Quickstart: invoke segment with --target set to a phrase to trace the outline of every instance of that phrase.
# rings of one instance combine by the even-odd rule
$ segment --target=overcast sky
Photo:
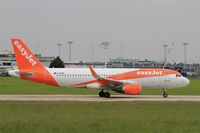
[[[163,49],[162,45],[166,44],[170,45],[174,42],[175,44],[173,50],[168,56],[169,62],[173,59],[177,62],[183,62],[183,47],[182,42],[188,42],[191,44],[188,48],[188,62],[193,62],[200,63],[200,0],[0,0],[0,50],[5,49],[12,50],[10,38],[22,38],[24,41],[32,51],[36,51],[36,44],[39,44],[39,52],[46,56],[58,56],[57,43],[67,43],[67,41],[75,41],[72,50],[72,60],[77,61],[82,60],[87,61],[91,61],[91,45],[96,44],[95,49],[94,60],[99,61],[103,61],[105,56],[104,51],[99,47],[100,42],[105,41],[111,42],[110,48],[107,50],[106,59],[120,57],[120,48],[123,43],[123,54],[124,58],[163,60]],[[66,62],[68,59],[68,46],[62,46],[62,57]]]

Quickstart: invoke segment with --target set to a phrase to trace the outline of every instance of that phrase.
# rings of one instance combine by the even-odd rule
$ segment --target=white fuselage
[[[149,77],[140,78],[128,79],[128,80],[123,78],[124,75],[121,73],[131,72],[129,71],[140,70],[138,69],[131,69],[113,68],[98,68],[94,69],[99,76],[102,77],[108,77],[114,75],[119,75],[121,80],[124,81],[141,84],[142,87],[168,88],[174,88],[181,87],[185,86],[189,84],[189,80],[186,78],[182,76],[178,76],[175,74],[161,76]],[[87,68],[47,68],[47,69],[51,74],[60,86],[65,87],[70,87],[76,84],[93,80],[95,80],[95,79],[92,75],[89,69]],[[82,84],[84,85],[80,85],[77,87],[87,87],[87,84]]]
[[[93,70],[95,70],[97,74],[101,77],[109,77],[115,75],[117,75],[114,77],[120,78],[120,81],[129,82],[127,83],[140,84],[142,88],[143,87],[156,88],[175,88],[182,87],[188,85],[190,81],[186,78],[182,76],[177,72],[177,74],[173,74],[160,76],[146,77],[140,78],[124,79],[125,75],[124,73],[131,72],[129,71],[142,70],[140,69],[134,69],[114,68],[97,68]],[[88,68],[46,68],[51,75],[61,87],[88,87],[88,84],[82,84],[77,86],[73,86],[77,84],[78,84],[95,80],[95,79]],[[9,71],[10,76],[20,77],[20,75],[16,73],[19,70],[15,70],[11,71]],[[95,85],[94,86],[93,88],[99,88],[99,86],[95,87]],[[47,76],[45,80],[49,80]],[[97,84],[95,83],[90,83],[90,85],[94,84]],[[160,69],[164,72],[165,69]],[[181,76],[177,76],[178,73]]]

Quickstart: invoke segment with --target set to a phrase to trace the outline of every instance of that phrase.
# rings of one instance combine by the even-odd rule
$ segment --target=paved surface
[[[101,102],[110,102],[129,101],[193,101],[200,102],[200,96],[196,96],[180,95],[169,95],[168,98],[164,98],[160,95],[139,95],[135,96],[119,95],[113,95],[109,98],[100,98],[99,96],[95,95],[0,95],[0,101],[82,101]]]

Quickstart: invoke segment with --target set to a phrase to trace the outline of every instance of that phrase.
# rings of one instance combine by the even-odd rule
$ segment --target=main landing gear
[[[167,88],[163,88],[163,97],[166,98],[168,97],[167,90]]]
[[[99,93],[100,98],[101,97],[110,98],[110,93],[108,92],[104,92],[102,89]]]

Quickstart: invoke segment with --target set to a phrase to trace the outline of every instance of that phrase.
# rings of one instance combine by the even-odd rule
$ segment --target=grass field
[[[0,102],[0,133],[66,133],[162,133],[199,133],[200,129],[200,102]],[[0,94],[96,94],[99,92],[95,89],[71,88],[60,88],[43,85],[10,77],[8,78],[0,78]],[[190,79],[191,83],[188,87],[169,90],[169,94],[198,95],[200,95],[200,79],[192,78],[194,79]],[[148,89],[144,88],[142,94],[162,94],[162,89]]]
[[[110,103],[106,102],[102,103],[94,102],[0,102],[0,133],[68,133],[135,133],[199,133],[200,129],[200,103],[184,102],[124,102],[116,103],[118,102]]]
[[[98,94],[98,90],[94,89],[76,88],[61,88],[49,86],[22,80],[17,78],[8,77],[6,78],[0,78],[0,94]],[[190,80],[191,82],[189,86],[183,88],[169,89],[168,92],[171,95],[177,94],[182,95],[200,95],[200,79],[196,78],[191,78]],[[142,94],[146,95],[147,94],[153,95],[151,94],[161,95],[162,93],[162,89],[146,88],[142,88]],[[117,94],[115,93],[113,92],[113,94]]]

